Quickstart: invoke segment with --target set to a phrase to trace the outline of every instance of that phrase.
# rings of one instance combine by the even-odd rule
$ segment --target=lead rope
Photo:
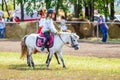
[[[60,35],[59,36],[59,37],[64,44],[65,44],[65,43],[62,39]]]
[[[64,44],[66,44],[63,40],[59,34],[59,37]],[[65,45],[69,47],[71,46]]]

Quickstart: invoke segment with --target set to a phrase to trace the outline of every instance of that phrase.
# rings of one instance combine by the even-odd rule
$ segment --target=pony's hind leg
[[[33,54],[30,52],[27,54],[27,63],[29,67],[33,67],[34,69],[34,65],[35,66],[31,55]]]
[[[58,63],[59,64],[60,64],[57,54],[58,53],[54,53],[55,56]],[[46,62],[46,65],[48,63],[49,55],[50,54],[48,54]]]
[[[30,55],[27,54],[27,63],[29,67],[31,67],[30,58],[29,59]]]
[[[31,62],[33,69],[35,67],[32,56],[31,57]]]

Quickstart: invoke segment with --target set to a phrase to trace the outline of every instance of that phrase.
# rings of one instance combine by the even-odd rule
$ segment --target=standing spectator
[[[40,11],[40,15],[41,17],[39,23],[39,27],[37,32],[38,34],[42,31],[41,30],[43,27],[45,23],[45,19],[46,15],[45,16],[46,12],[46,9],[44,9]]]
[[[60,27],[61,25],[61,31],[66,32],[71,32],[71,31],[67,29],[65,17],[63,16],[61,16]]]
[[[102,42],[106,42],[107,41],[108,33],[108,27],[105,22],[102,16],[100,16],[98,22],[98,23],[100,26],[101,32],[102,30]]]
[[[61,31],[66,32],[67,29],[65,17],[63,16],[61,16],[60,27],[61,25]]]
[[[4,38],[5,36],[5,26],[4,19],[3,21],[1,14],[0,16],[0,38]]]

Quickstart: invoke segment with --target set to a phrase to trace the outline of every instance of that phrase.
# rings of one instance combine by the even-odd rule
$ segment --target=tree
[[[21,21],[24,21],[24,5],[26,1],[27,3],[27,0],[17,0],[17,4],[20,5],[21,13]]]
[[[14,11],[16,8],[16,0],[13,0]]]
[[[85,17],[89,19],[91,21],[95,20],[94,19],[94,0],[83,0],[85,9]]]
[[[2,11],[4,11],[4,0],[2,0]]]
[[[9,14],[8,6],[6,0],[2,0],[2,6],[3,4],[2,9],[4,12],[4,4],[5,2],[6,10],[7,11],[9,18],[10,16],[10,12]]]
[[[24,5],[27,5],[26,10],[28,14],[29,12],[31,16],[33,11],[34,10],[39,11],[43,8],[46,7],[46,9],[53,8],[57,9],[56,10],[56,13],[58,13],[58,9],[63,9],[66,14],[69,10],[69,6],[70,4],[74,5],[74,14],[76,18],[79,18],[81,15],[83,6],[85,9],[85,17],[89,19],[91,21],[95,20],[94,19],[94,8],[97,9],[100,14],[104,14],[106,18],[107,21],[107,18],[110,14],[110,18],[113,19],[114,15],[114,0],[17,0],[18,3],[21,4],[21,7],[22,9]],[[110,12],[109,9],[109,5],[110,7]]]
[[[82,13],[82,4],[84,0],[83,1],[81,0],[69,0],[72,5],[74,5],[74,13],[75,11],[74,16],[77,18],[79,18],[81,14],[79,13]]]
[[[113,20],[114,18],[114,12],[115,14],[114,7],[114,0],[111,0],[110,5],[110,19]]]

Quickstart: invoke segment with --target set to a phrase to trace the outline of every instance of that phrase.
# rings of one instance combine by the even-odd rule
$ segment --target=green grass
[[[103,38],[98,38],[98,41],[96,37],[93,38],[81,39],[80,40],[80,41],[93,42],[103,42],[101,41],[102,39]],[[109,43],[120,43],[120,39],[119,38],[117,39],[112,39],[108,38],[107,41]]]
[[[64,69],[63,70],[62,65],[58,65],[56,60],[54,56],[53,57],[53,58],[50,65],[50,69],[48,70],[45,65],[45,61],[47,56],[47,54],[37,54],[33,55],[33,58],[36,65],[35,67],[36,67],[35,69],[29,68],[26,63],[26,59],[23,60],[19,59],[20,53],[14,53],[4,52],[0,52],[0,80],[107,80],[120,80],[120,59],[116,58],[105,58],[89,57],[77,56],[63,55],[65,63],[67,67],[68,68]]]

